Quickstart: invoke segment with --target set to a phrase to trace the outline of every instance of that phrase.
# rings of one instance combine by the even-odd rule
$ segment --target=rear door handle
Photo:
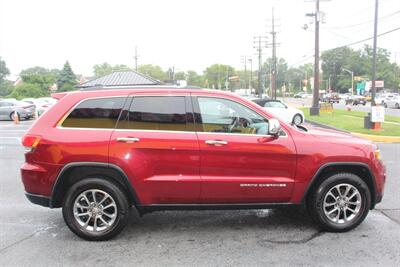
[[[139,138],[131,137],[118,137],[117,140],[117,142],[121,142],[130,143],[139,142],[140,140]]]
[[[227,141],[215,140],[206,140],[205,143],[209,145],[220,146],[227,145],[228,143]]]

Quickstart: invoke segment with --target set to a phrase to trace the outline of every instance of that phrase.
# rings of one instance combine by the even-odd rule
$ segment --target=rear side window
[[[118,129],[152,130],[183,131],[187,131],[187,117],[186,112],[185,97],[165,96],[147,96],[145,97],[134,97],[129,109],[124,116],[118,123]]]
[[[84,128],[115,128],[117,121],[125,101],[126,97],[114,97],[110,98],[89,99],[84,101],[77,106],[67,117],[62,124],[63,127]]]

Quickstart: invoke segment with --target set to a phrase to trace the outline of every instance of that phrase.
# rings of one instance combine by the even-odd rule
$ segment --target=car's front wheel
[[[300,114],[296,114],[296,116],[295,114],[292,120],[293,124],[298,125],[300,125],[303,121],[303,119],[301,115]]]
[[[368,186],[361,178],[354,174],[348,173],[340,173],[331,176],[322,182],[315,190],[309,199],[308,207],[313,218],[324,230],[335,232],[343,232],[348,231],[356,227],[364,220],[368,213],[371,205],[371,195]]]
[[[93,241],[107,240],[117,235],[124,228],[128,221],[130,209],[129,203],[126,196],[122,190],[113,183],[107,180],[98,178],[89,178],[80,181],[73,185],[68,191],[63,203],[63,216],[66,223],[72,232],[85,239]]]

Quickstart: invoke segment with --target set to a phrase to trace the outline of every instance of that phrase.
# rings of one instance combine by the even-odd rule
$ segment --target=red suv
[[[305,206],[314,220],[326,230],[340,232],[349,230],[360,224],[369,212],[382,198],[385,180],[385,168],[380,158],[378,147],[368,141],[337,132],[318,129],[308,130],[301,126],[290,125],[279,121],[258,105],[233,94],[213,90],[166,88],[127,89],[87,91],[58,94],[59,102],[44,114],[30,129],[23,139],[26,161],[21,168],[22,178],[28,199],[33,203],[53,208],[61,207],[66,224],[77,235],[89,240],[104,240],[112,238],[124,228],[133,207],[142,215],[149,212],[160,210],[271,208],[287,205]]]

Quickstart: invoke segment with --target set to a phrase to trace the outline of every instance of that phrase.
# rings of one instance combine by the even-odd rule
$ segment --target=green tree
[[[286,73],[288,69],[288,65],[285,59],[281,58],[277,58],[276,65],[277,72],[276,77],[276,87],[279,91],[285,84],[286,80]],[[268,88],[270,87],[271,77],[270,75],[272,67],[272,58],[268,58],[264,64],[263,65],[263,76],[266,78],[262,80],[266,81],[265,82],[265,87]]]
[[[10,74],[10,72],[6,65],[5,61],[0,58],[0,96],[4,96],[8,95],[11,91],[13,87],[13,83],[7,80],[6,81],[6,77]]]
[[[13,83],[13,82],[6,80],[1,80],[0,83],[0,96],[6,96],[10,94],[14,88]]]
[[[214,64],[209,67],[204,71],[204,75],[206,86],[210,88],[221,89],[226,89],[226,87],[225,83],[227,82],[228,78],[228,77],[236,75],[236,72],[234,68],[228,65],[218,64]]]
[[[189,70],[188,72],[187,70],[187,84],[191,86],[205,87],[203,86],[205,86],[204,81],[204,80],[203,76],[198,74],[194,71],[193,70]]]
[[[323,52],[321,56],[322,63],[323,79],[327,80],[331,77],[331,87],[334,91],[345,92],[351,87],[351,75],[343,71],[344,68],[354,72],[354,76],[358,76],[370,81],[372,77],[372,47],[365,45],[363,49],[357,50],[347,47],[341,47]],[[399,66],[390,62],[390,54],[386,49],[378,48],[377,51],[377,65],[376,80],[385,80],[385,87],[391,89],[398,89],[399,87],[400,79],[398,74],[400,70]]]
[[[187,74],[183,71],[178,71],[180,72],[176,72],[175,75],[175,80],[186,80],[186,76]]]
[[[57,80],[58,90],[61,92],[74,90],[75,89],[74,87],[77,83],[76,77],[68,61],[67,61],[64,65],[57,78]]]
[[[166,72],[164,72],[160,66],[149,64],[144,64],[146,65],[141,65],[138,67],[138,71],[141,73],[151,77],[158,80],[162,81],[166,81],[168,78]]]
[[[42,67],[37,66],[35,67],[29,68],[22,71],[21,70],[20,76],[23,82],[26,83],[30,84],[34,84],[38,86],[42,92],[43,95],[48,95],[49,93],[49,87],[53,85],[56,81],[57,77],[56,75],[56,71],[54,70],[51,71]]]
[[[46,96],[47,94],[43,92],[43,91],[40,86],[41,85],[35,84],[27,83],[23,83],[16,86],[9,96],[14,98],[19,99],[30,97],[35,98]]]
[[[101,64],[97,64],[93,66],[93,70],[95,77],[99,77],[107,75],[117,71],[130,71],[131,69],[127,66],[122,64],[118,64],[113,66],[108,63],[105,62]]]
[[[6,66],[6,64],[4,60],[3,61],[1,57],[0,58],[0,81],[1,81],[5,80],[6,76],[8,76],[10,73],[9,69]]]

